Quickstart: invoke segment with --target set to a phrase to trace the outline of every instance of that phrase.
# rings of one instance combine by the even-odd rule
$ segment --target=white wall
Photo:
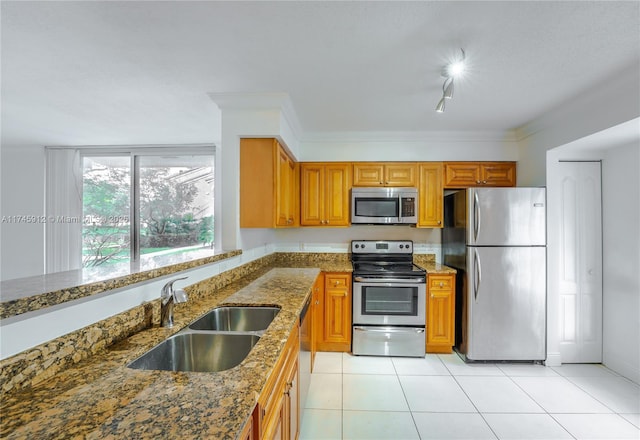
[[[604,151],[602,163],[603,222],[603,356],[605,365],[640,384],[640,178],[638,172],[640,168],[640,142],[633,143]]]
[[[562,103],[517,130],[520,147],[518,176],[519,186],[540,186],[546,184],[546,152],[553,148],[559,147],[634,119],[640,117],[640,65],[634,63],[610,79],[579,94],[572,99]]]

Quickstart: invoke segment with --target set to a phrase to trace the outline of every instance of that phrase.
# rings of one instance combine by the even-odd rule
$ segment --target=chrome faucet
[[[173,290],[173,284],[175,281],[187,279],[189,277],[180,277],[182,278],[177,278],[166,283],[163,287],[161,293],[161,326],[169,328],[173,326],[173,310],[174,304],[183,303],[187,301],[188,299],[187,293],[182,289]]]

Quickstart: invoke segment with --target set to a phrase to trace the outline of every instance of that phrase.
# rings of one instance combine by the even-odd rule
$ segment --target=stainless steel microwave
[[[415,225],[417,222],[418,208],[418,192],[416,188],[377,188],[365,187],[367,188],[353,188],[351,200],[351,224],[404,224]]]

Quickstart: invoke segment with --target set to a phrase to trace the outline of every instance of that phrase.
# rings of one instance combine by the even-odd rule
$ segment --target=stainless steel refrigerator
[[[544,188],[521,188],[472,188],[445,195],[444,207],[444,227],[442,233],[443,261],[458,270],[456,281],[456,350],[468,361],[539,361],[546,358],[546,194]]]

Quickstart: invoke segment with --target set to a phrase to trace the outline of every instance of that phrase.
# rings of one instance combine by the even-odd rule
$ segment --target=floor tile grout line
[[[499,440],[500,438],[491,425],[486,419],[482,413],[479,410],[475,403],[467,393],[466,391],[459,382],[455,375],[452,375],[453,379],[476,410],[476,411],[490,430],[495,437],[495,438]]]
[[[397,370],[397,368],[393,358],[391,358],[391,362],[393,367],[396,374],[397,379],[401,389],[406,403],[417,434],[418,435],[418,439],[421,440],[422,438],[420,432],[418,428],[417,423],[407,397],[403,386],[402,385],[402,381],[400,380],[400,376]]]
[[[572,384],[577,387],[582,391],[601,404],[610,410],[614,413],[619,415],[620,413],[616,411],[608,405],[603,402],[596,397],[587,390],[582,387],[577,383],[574,382],[570,377],[566,377],[567,380]],[[572,376],[573,378],[578,377],[604,377],[602,376]]]

